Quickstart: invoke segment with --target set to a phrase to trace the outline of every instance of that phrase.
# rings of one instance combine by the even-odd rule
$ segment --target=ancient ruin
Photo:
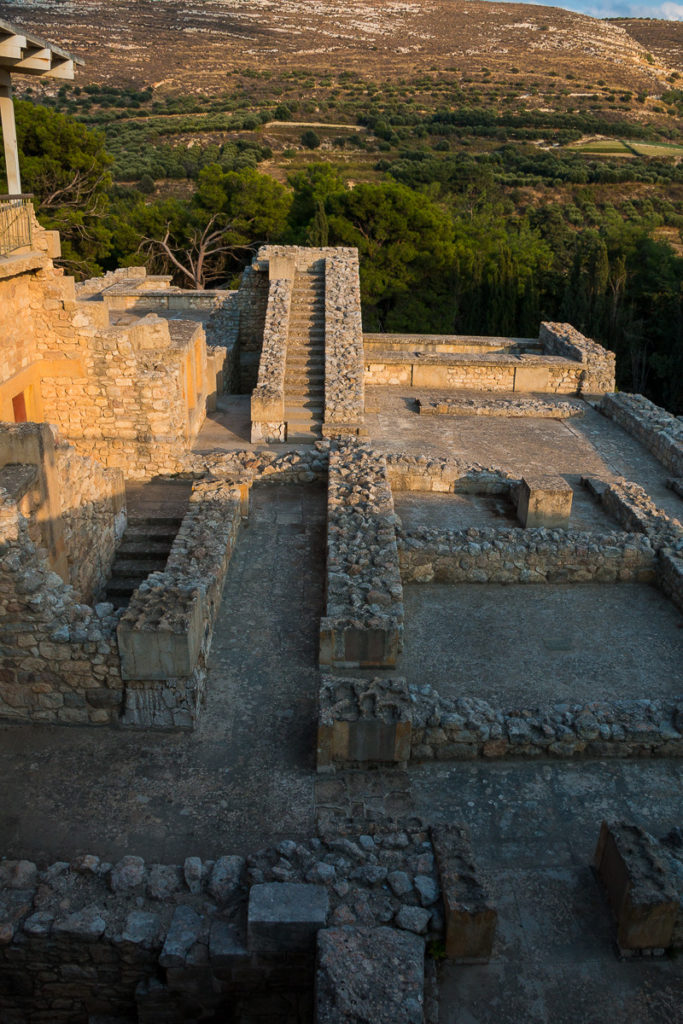
[[[499,967],[540,956],[546,939],[524,955],[509,951],[532,898],[505,887],[572,888],[577,871],[599,925],[592,956],[615,967],[599,984],[607,1000],[631,989],[630,958],[643,959],[663,1000],[680,993],[680,965],[664,956],[683,946],[683,861],[678,783],[683,742],[681,619],[683,612],[683,423],[641,396],[614,393],[614,356],[567,324],[543,323],[536,339],[362,334],[358,256],[354,249],[263,247],[235,290],[185,291],[133,267],[78,284],[55,266],[60,240],[37,224],[29,201],[2,200],[0,274],[0,717],[13,764],[41,764],[55,791],[77,785],[66,833],[29,842],[21,814],[0,859],[0,1018],[8,1024],[254,1020],[431,1024],[500,997]],[[196,757],[183,811],[194,826],[177,846],[155,846],[154,828],[166,836],[167,809],[144,815],[158,797],[144,766],[158,756],[159,764]],[[105,800],[113,832],[86,805],[107,761],[118,766]],[[538,811],[530,794],[551,779],[565,811],[542,809],[533,828],[523,818]],[[82,778],[70,774],[69,753],[93,744]],[[30,803],[29,791],[7,772],[8,800]],[[665,1002],[636,1014],[634,1021],[659,1021]],[[248,737],[238,751],[234,718],[243,715]],[[279,751],[291,759],[285,768],[260,770]],[[567,911],[572,927],[590,934],[593,926]],[[134,821],[145,849],[126,843]],[[545,1019],[566,1020],[553,1012],[548,982]],[[632,794],[621,800],[607,776]],[[33,812],[50,833],[40,802]],[[139,784],[137,811],[126,802]]]

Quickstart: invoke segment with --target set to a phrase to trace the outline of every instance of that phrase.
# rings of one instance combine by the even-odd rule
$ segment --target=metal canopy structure
[[[20,196],[21,190],[18,151],[11,83],[12,75],[19,74],[50,79],[73,80],[76,66],[83,66],[83,60],[70,54],[58,46],[0,19],[0,111],[9,196]]]

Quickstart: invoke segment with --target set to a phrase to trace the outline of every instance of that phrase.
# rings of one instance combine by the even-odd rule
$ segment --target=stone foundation
[[[207,660],[224,580],[235,545],[243,511],[248,504],[248,485],[237,486],[222,482],[198,482],[194,487],[188,511],[173,544],[164,573],[152,573],[134,594],[118,625],[118,643],[121,656],[121,673],[126,682],[124,724],[130,726],[173,728],[191,728],[196,721],[204,695]]]
[[[479,698],[444,698],[429,686],[419,687],[401,677],[352,678],[324,676],[321,685],[317,771],[326,772],[349,767],[372,767],[379,764],[484,759],[555,757],[564,759],[578,757],[674,757],[683,755],[683,698],[668,700],[625,700],[597,701],[584,705],[557,704],[548,708],[497,708]]]
[[[320,628],[320,661],[321,665],[376,666],[394,665],[402,644],[403,616],[402,591],[395,532],[395,517],[385,458],[363,443],[349,439],[332,445],[329,458],[327,546],[327,586],[326,613]]]
[[[619,424],[622,428],[642,442],[675,476],[683,476],[683,424],[680,418],[670,414],[641,395],[621,393],[604,394],[598,409]]]

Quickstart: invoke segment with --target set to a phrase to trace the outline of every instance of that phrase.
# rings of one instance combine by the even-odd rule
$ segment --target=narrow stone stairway
[[[117,608],[126,607],[133,592],[150,573],[164,570],[172,545],[186,512],[192,485],[189,481],[171,480],[126,483],[126,504],[128,512],[128,523],[117,551],[103,600],[110,602]]]
[[[325,334],[324,297],[325,289],[324,262],[320,261],[308,270],[296,272],[290,312],[285,381],[285,414],[288,441],[312,442],[321,436],[324,411],[324,380]]]
[[[171,516],[129,516],[128,523],[115,557],[110,578],[107,584],[104,600],[110,602],[117,608],[126,607],[132,594],[150,573],[164,569],[174,540],[183,519]]]

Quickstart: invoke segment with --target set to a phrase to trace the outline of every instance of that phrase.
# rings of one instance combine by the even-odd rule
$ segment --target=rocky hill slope
[[[24,0],[21,4],[0,2],[0,17],[23,24],[67,46],[87,60],[82,82],[153,84],[172,89],[215,91],[223,87],[226,73],[236,69],[306,67],[313,71],[350,69],[376,78],[406,75],[436,67],[468,72],[488,68],[497,79],[513,68],[543,74],[576,75],[586,80],[604,80],[612,87],[653,94],[673,71],[683,69],[682,34],[674,22],[603,21],[554,7],[466,0],[346,0],[189,0],[77,0]]]

